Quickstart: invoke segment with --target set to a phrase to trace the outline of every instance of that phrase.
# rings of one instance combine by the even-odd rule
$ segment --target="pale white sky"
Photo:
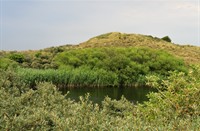
[[[92,37],[105,33],[111,32],[136,33],[161,37],[168,35],[174,43],[196,45],[200,46],[199,33],[200,28],[199,25],[200,10],[199,8],[200,0],[1,0],[1,27],[0,25],[1,33],[0,50],[17,50],[40,49],[52,46],[55,46],[67,44],[77,44],[85,41]]]

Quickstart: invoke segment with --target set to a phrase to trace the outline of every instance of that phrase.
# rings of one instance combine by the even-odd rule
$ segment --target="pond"
[[[86,93],[89,93],[90,95],[90,100],[94,102],[95,103],[101,104],[101,103],[104,99],[107,96],[113,99],[119,100],[122,96],[122,95],[128,100],[134,103],[138,102],[140,103],[144,101],[147,101],[148,99],[146,95],[150,92],[156,91],[155,90],[155,89],[148,87],[125,87],[121,88],[117,87],[107,87],[97,88],[86,87],[82,88],[73,88],[62,90],[62,91],[64,94],[68,92],[69,91],[68,97],[77,101],[79,100],[79,96],[85,96]]]

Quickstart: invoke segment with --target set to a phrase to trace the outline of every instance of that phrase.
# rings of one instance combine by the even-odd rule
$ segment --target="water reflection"
[[[79,101],[79,96],[83,96],[87,93],[91,94],[90,95],[90,100],[94,102],[94,103],[98,103],[100,104],[103,99],[107,96],[113,99],[119,100],[122,96],[122,95],[127,99],[132,102],[137,103],[135,102],[140,102],[147,101],[148,99],[146,95],[150,92],[155,91],[155,89],[148,87],[141,87],[133,88],[135,87],[130,87],[124,88],[126,87],[121,88],[115,87],[117,88],[111,87],[93,88],[87,87],[81,88],[75,88],[62,90],[62,91],[64,94],[68,92],[68,91],[70,92],[68,96],[68,97],[77,101],[78,99]]]

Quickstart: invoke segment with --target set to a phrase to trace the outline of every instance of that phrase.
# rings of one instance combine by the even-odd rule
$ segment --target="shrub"
[[[17,67],[18,65],[18,63],[7,58],[0,58],[0,68],[2,69],[6,69],[12,67]]]
[[[171,40],[169,36],[164,36],[166,37],[160,38],[163,40],[169,42],[171,42]]]
[[[72,100],[66,95],[62,95],[55,86],[49,83],[38,83],[35,90],[30,89],[19,80],[17,75],[14,71],[9,69],[0,71],[0,108],[0,130],[189,130],[200,130],[200,99],[199,95],[200,91],[200,67],[193,67],[188,74],[183,73],[171,72],[171,75],[167,79],[163,81],[159,78],[155,76],[148,76],[148,85],[154,85],[158,92],[149,94],[150,101],[140,104],[134,105],[122,97],[122,99],[118,101],[106,97],[101,106],[90,101],[89,100],[89,94],[87,94],[83,97],[81,96],[79,101],[76,102]]]
[[[200,96],[199,98],[200,90],[200,74],[199,76],[200,68],[198,67],[193,67],[193,69],[187,74],[183,73],[171,72],[169,77],[165,80],[161,80],[160,78],[154,76],[154,77],[151,76],[147,78],[149,82],[147,83],[151,86],[155,87],[158,91],[158,93],[153,93],[149,94],[150,101],[146,103],[146,107],[147,107],[151,108],[149,112],[150,113],[145,112],[148,118],[152,118],[157,119],[158,117],[162,117],[164,116],[170,119],[174,118],[175,116],[181,118],[193,117],[200,116]],[[149,110],[147,108],[144,110]],[[150,107],[155,107],[153,108]]]
[[[102,69],[117,74],[117,78],[119,82],[118,85],[125,85],[138,84],[136,83],[142,80],[141,79],[145,80],[140,76],[145,76],[149,74],[154,73],[165,76],[168,75],[168,71],[172,71],[176,70],[184,72],[187,72],[187,68],[184,63],[183,60],[176,57],[162,50],[155,50],[148,48],[113,48],[109,47],[111,48],[95,48],[87,49],[71,50],[63,52],[54,57],[54,63],[55,63],[61,68],[69,66],[76,69],[83,66],[88,67],[92,69]]]
[[[12,53],[9,57],[10,59],[15,61],[19,63],[23,63],[25,59],[23,54],[15,53],[13,55]]]

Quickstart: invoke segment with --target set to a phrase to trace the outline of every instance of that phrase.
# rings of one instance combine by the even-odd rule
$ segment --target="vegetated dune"
[[[74,49],[87,48],[91,48],[112,47],[147,47],[160,50],[163,50],[177,57],[184,59],[184,61],[188,64],[200,64],[200,47],[191,45],[190,44],[186,45],[174,44],[176,43],[169,42],[161,38],[150,36],[152,35],[133,34],[129,34],[117,32],[111,32],[94,37],[85,42],[76,45],[72,45],[68,44],[60,46],[54,47],[49,47],[44,49],[38,50],[17,51],[2,51],[0,52],[0,56],[3,57],[11,53],[20,53],[24,55],[29,57],[29,59],[33,58],[35,54],[36,55],[39,54],[46,55],[50,58],[52,58],[57,54],[64,51]]]
[[[156,49],[162,49],[172,54],[176,55],[176,56],[184,59],[186,63],[190,63],[195,64],[200,62],[200,47],[196,46],[188,45],[181,45],[172,43],[164,40],[160,38],[154,37],[149,35],[133,34],[128,34],[116,32],[110,32],[112,33],[108,33],[97,36],[88,40],[88,41],[81,43],[75,47],[81,48],[85,48],[104,47],[113,47],[117,46],[122,47],[120,46],[127,47],[133,46],[136,47],[148,47]]]

